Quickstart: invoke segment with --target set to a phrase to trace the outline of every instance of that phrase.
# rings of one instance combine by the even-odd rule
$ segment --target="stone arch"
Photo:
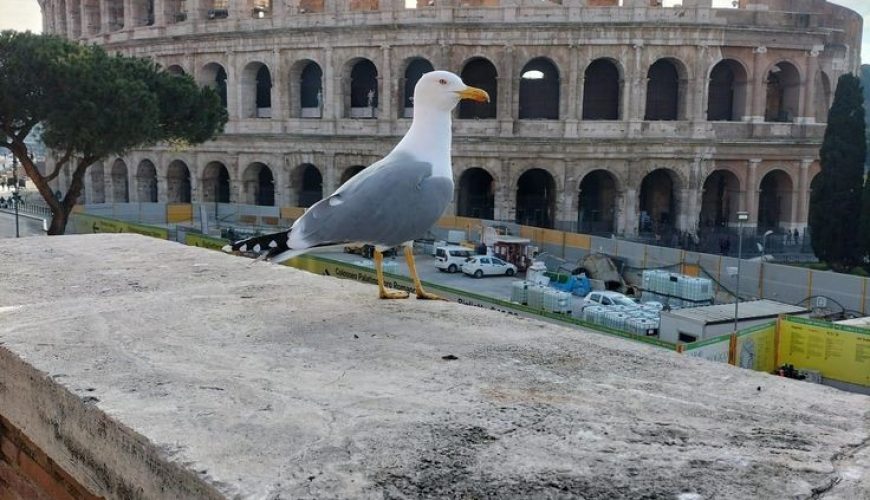
[[[241,110],[241,117],[246,118],[271,118],[272,88],[272,81],[271,72],[266,64],[258,61],[253,61],[246,64],[241,74],[241,93],[242,97]]]
[[[201,86],[206,86],[216,91],[220,98],[221,102],[225,109],[227,108],[227,91],[228,87],[227,80],[227,73],[225,69],[221,64],[214,62],[210,62],[203,66],[200,71],[196,82]]]
[[[673,58],[661,58],[651,65],[647,73],[647,87],[645,120],[654,121],[675,121],[683,118],[685,111],[684,99],[686,92],[685,88],[687,72],[683,63]]]
[[[618,62],[609,58],[599,58],[591,62],[587,67],[584,74],[583,115],[583,120],[618,120],[620,116],[621,88],[622,72]]]
[[[168,166],[166,175],[167,185],[167,201],[170,203],[191,203],[192,197],[192,187],[190,170],[185,162],[181,160],[174,160]]]
[[[400,87],[403,91],[400,116],[404,118],[413,118],[413,96],[415,87],[420,78],[426,73],[433,71],[434,68],[430,61],[421,57],[415,57],[406,61],[405,69]]]
[[[547,170],[540,168],[532,168],[524,172],[517,180],[516,209],[516,222],[520,224],[548,228],[553,228],[555,223],[557,190],[556,182],[552,174]]]
[[[181,65],[177,64],[174,64],[167,66],[165,71],[168,73],[178,76],[185,75],[186,73],[184,69]]]
[[[321,66],[316,62],[310,59],[305,59],[296,62],[291,68],[290,73],[288,94],[291,105],[291,116],[305,118],[321,118],[323,114],[323,72]]]
[[[832,100],[832,90],[831,81],[827,74],[823,71],[818,71],[816,75],[815,88],[815,105],[814,115],[818,123],[827,123],[828,119],[828,114]],[[864,85],[870,85],[870,83],[863,82]]]
[[[772,169],[762,177],[758,187],[758,229],[761,231],[769,229],[777,229],[792,221],[792,199],[794,195],[794,183],[790,175],[782,169]]]
[[[578,212],[577,216],[579,232],[589,234],[611,234],[616,231],[617,213],[617,202],[619,190],[618,180],[613,173],[603,169],[595,169],[584,175],[579,185],[578,196]]]
[[[102,163],[97,163],[90,167],[91,194],[90,201],[92,203],[106,203],[105,180],[104,167]]]
[[[378,71],[376,66],[371,60],[364,58],[356,58],[348,63],[349,87],[346,97],[346,101],[349,106],[349,118],[376,118],[379,105],[379,92]]]
[[[711,172],[705,180],[703,185],[701,207],[699,218],[699,225],[708,228],[717,228],[726,227],[737,222],[736,215],[739,207],[741,192],[740,180],[734,173],[726,169],[716,169]]]
[[[765,122],[792,122],[798,116],[801,86],[801,74],[795,65],[787,61],[780,61],[769,69],[765,80],[766,84]]]
[[[639,232],[651,232],[662,234],[670,231],[676,228],[678,208],[678,192],[681,184],[679,174],[669,168],[657,168],[646,174],[642,180],[639,192]]]
[[[132,5],[132,12],[133,22],[135,26],[150,26],[154,24],[155,19],[154,0],[133,0]]]
[[[203,170],[201,180],[200,199],[204,202],[231,203],[231,177],[227,168],[224,164],[218,161],[212,161],[207,164]]]
[[[143,159],[139,164],[137,168],[136,178],[137,192],[137,202],[156,203],[158,200],[158,192],[157,171],[153,162],[147,159]]]
[[[560,96],[559,97],[560,81],[559,70],[554,62],[544,57],[538,57],[529,61],[520,72],[518,119],[540,119],[557,120],[559,116]]]
[[[323,198],[323,178],[321,172],[315,165],[308,163],[303,163],[294,169],[292,177],[292,185],[296,186],[297,201],[297,205],[301,207],[309,207]]]
[[[340,185],[345,183],[356,175],[364,170],[367,167],[363,165],[355,165],[346,168],[343,171],[340,178]]]
[[[739,61],[732,59],[724,59],[716,64],[711,70],[709,77],[707,112],[707,121],[741,121],[746,114],[748,79],[746,68]]]
[[[459,177],[456,213],[459,216],[470,217],[490,220],[494,219],[495,179],[487,170],[479,167],[472,167],[463,171]]]
[[[244,203],[262,206],[275,206],[275,179],[271,169],[266,164],[259,162],[254,162],[247,167],[242,177],[242,185],[244,196]]]
[[[498,83],[498,75],[495,65],[484,57],[474,57],[465,63],[461,72],[461,77],[466,84],[485,90],[490,95],[490,102],[486,103],[467,100],[461,101],[459,105],[458,118],[463,119],[497,119]]]
[[[110,174],[111,178],[112,198],[112,202],[117,203],[129,203],[129,193],[128,170],[126,163],[120,157],[113,162]]]

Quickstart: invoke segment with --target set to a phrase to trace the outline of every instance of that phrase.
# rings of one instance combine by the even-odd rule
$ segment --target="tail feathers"
[[[223,247],[224,251],[230,253],[250,253],[257,254],[261,258],[269,259],[274,256],[288,251],[290,249],[287,244],[289,235],[289,231],[281,231],[281,232],[258,236],[238,241]]]

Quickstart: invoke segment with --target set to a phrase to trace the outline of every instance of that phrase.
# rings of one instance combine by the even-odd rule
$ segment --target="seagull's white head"
[[[480,102],[489,102],[489,95],[484,90],[466,85],[459,76],[447,71],[433,71],[423,75],[416,85],[414,95],[414,104],[415,108],[427,107],[449,112],[463,99],[468,99]]]

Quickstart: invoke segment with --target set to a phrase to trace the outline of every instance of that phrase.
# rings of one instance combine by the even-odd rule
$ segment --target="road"
[[[28,217],[19,216],[19,232],[21,237],[46,235],[44,234],[42,221]],[[15,238],[15,217],[13,213],[4,210],[0,210],[0,238]]]

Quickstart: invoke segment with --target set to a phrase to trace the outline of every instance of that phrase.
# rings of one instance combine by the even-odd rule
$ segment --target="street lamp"
[[[13,174],[14,188],[15,190],[12,196],[13,198],[13,202],[15,218],[15,237],[18,238],[20,237],[19,228],[19,182],[17,174],[17,157],[13,154]]]
[[[742,257],[742,232],[743,223],[749,220],[749,213],[744,211],[737,212],[738,230],[738,252],[737,275],[737,281],[735,289],[735,302],[734,325],[734,331],[737,332],[738,330],[739,304],[740,300],[739,294],[740,284],[740,272]]]

